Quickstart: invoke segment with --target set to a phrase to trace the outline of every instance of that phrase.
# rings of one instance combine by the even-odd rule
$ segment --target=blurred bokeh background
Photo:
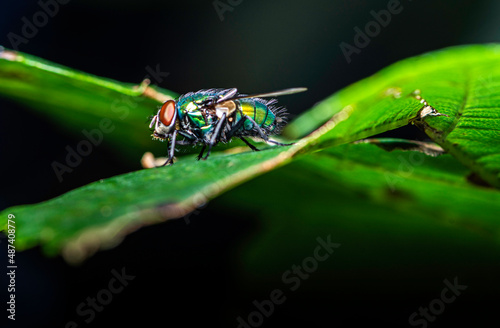
[[[238,1],[80,0],[55,2],[42,0],[41,3],[57,3],[57,13],[32,37],[17,45],[18,50],[83,71],[125,82],[138,83],[146,76],[148,66],[169,73],[158,85],[179,93],[217,87],[236,87],[242,92],[251,93],[306,86],[309,92],[280,98],[280,103],[288,108],[292,119],[332,93],[401,59],[452,45],[500,41],[500,7],[498,1],[444,0],[400,1],[401,13],[391,16],[390,23],[371,38],[369,44],[347,60],[339,46],[343,42],[354,46],[355,27],[364,30],[366,24],[374,19],[371,12],[385,10],[391,1],[383,0]],[[75,312],[77,305],[107,285],[113,269],[125,268],[138,278],[89,324],[94,327],[115,326],[142,319],[142,326],[199,326],[212,323],[222,326],[237,326],[236,314],[252,309],[252,297],[265,297],[240,293],[235,274],[235,249],[255,232],[260,223],[259,218],[247,213],[223,211],[223,201],[217,200],[190,217],[190,224],[180,220],[142,229],[128,238],[117,248],[99,253],[79,267],[70,267],[59,257],[46,259],[37,248],[17,255],[20,263],[18,282],[20,327],[63,327],[67,321],[80,319]],[[90,182],[140,168],[139,159],[127,162],[115,156],[106,144],[97,148],[63,183],[59,183],[51,167],[51,162],[65,158],[65,145],[74,145],[81,139],[76,135],[69,135],[47,119],[5,99],[0,99],[1,208],[43,201]],[[323,311],[290,307],[263,324],[283,326],[298,322],[309,327],[351,326],[350,322],[399,322],[389,306],[370,307],[371,299],[345,306],[337,312],[333,303],[324,303]],[[30,21],[41,8],[38,0],[2,0],[0,15],[0,45],[13,49],[9,33],[21,35],[26,18]],[[412,126],[388,135],[422,139],[423,135]],[[435,289],[437,294],[441,289],[439,278]],[[399,315],[404,317],[409,313],[401,310]],[[149,133],[145,117],[145,134]]]

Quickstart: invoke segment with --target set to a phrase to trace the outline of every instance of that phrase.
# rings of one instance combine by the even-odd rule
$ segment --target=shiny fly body
[[[239,94],[236,88],[231,89],[218,89],[202,90],[181,95],[177,100],[167,100],[152,118],[149,128],[154,128],[152,136],[156,139],[169,141],[170,145],[168,153],[168,158],[164,165],[173,164],[175,145],[203,145],[197,159],[207,159],[213,146],[220,142],[227,143],[234,137],[240,139],[253,150],[259,150],[244,137],[257,137],[267,142],[282,146],[286,145],[270,139],[270,135],[278,134],[286,122],[286,113],[284,109],[276,106],[277,99],[264,99],[306,91],[306,88],[293,88],[274,92],[250,95]],[[203,154],[208,145],[208,150],[204,158]]]

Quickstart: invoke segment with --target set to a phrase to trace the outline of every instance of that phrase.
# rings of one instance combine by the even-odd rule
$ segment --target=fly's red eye
[[[166,126],[170,126],[171,125],[175,115],[175,101],[171,100],[169,100],[163,104],[160,111],[159,116],[160,121]]]

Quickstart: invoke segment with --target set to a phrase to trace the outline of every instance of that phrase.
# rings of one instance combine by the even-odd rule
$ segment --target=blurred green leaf
[[[290,166],[278,170],[272,174],[282,181],[273,185],[301,194],[305,190],[313,195],[316,183],[329,193],[328,185],[340,183],[342,196],[329,198],[315,204],[314,212],[339,208],[351,218],[346,224],[353,228],[381,206],[363,206],[356,202],[353,208],[347,200],[362,194],[371,201],[382,204],[381,224],[392,224],[393,217],[382,213],[406,213],[415,219],[431,216],[440,222],[455,218],[459,227],[488,233],[496,238],[499,225],[492,219],[498,210],[498,191],[475,186],[466,181],[468,171],[455,160],[459,160],[493,185],[497,185],[498,150],[492,140],[497,136],[498,122],[489,118],[494,112],[495,92],[499,87],[492,81],[485,90],[481,85],[486,69],[500,63],[499,45],[453,48],[402,61],[373,76],[344,89],[321,103],[289,126],[288,135],[298,137],[313,128],[320,127],[291,147],[279,147],[257,152],[230,155],[218,153],[205,162],[197,162],[192,158],[181,158],[175,166],[139,171],[93,183],[46,202],[34,205],[12,207],[1,214],[15,213],[18,226],[18,245],[21,250],[41,243],[50,255],[61,251],[69,261],[78,262],[101,247],[112,247],[127,234],[141,226],[182,216],[225,191],[257,176],[298,159]],[[393,160],[397,153],[387,153],[369,144],[360,144],[331,148],[411,123],[419,125],[438,143],[453,155],[425,161],[421,164],[410,163],[415,172],[408,176],[400,175],[406,169]],[[472,125],[470,137],[476,139],[467,143],[450,141],[450,136],[462,122]],[[486,110],[485,119],[475,118],[471,121],[464,120],[465,109],[473,110],[478,106]],[[297,203],[291,198],[282,202],[272,201],[265,204],[278,212],[285,205],[293,211]],[[439,112],[450,116],[423,116],[424,101],[418,97],[423,98]],[[256,194],[249,190],[246,197],[241,196],[238,201],[256,205],[250,199]],[[258,180],[266,184],[261,190],[270,191],[268,179]],[[435,221],[426,219],[424,229],[434,226]],[[145,133],[145,125],[135,128],[134,133]],[[448,201],[459,204],[453,207],[442,203]],[[12,79],[16,74],[0,74]],[[294,179],[293,189],[286,179]],[[280,198],[279,191],[274,191],[273,197]],[[90,92],[80,97],[92,97]]]
[[[313,258],[318,236],[324,240],[330,235],[331,242],[342,244],[328,260],[319,263],[319,271],[311,273],[315,278],[304,282],[304,289],[327,291],[332,287],[336,293],[349,293],[373,291],[378,296],[385,295],[389,285],[404,286],[418,292],[422,288],[429,288],[429,278],[439,272],[467,277],[481,275],[495,263],[500,253],[500,225],[497,215],[500,211],[500,193],[496,189],[480,187],[468,183],[465,176],[470,171],[449,154],[431,157],[419,152],[395,150],[388,152],[372,144],[357,143],[338,146],[298,158],[289,164],[234,189],[214,201],[212,206],[222,207],[236,216],[259,217],[251,238],[243,239],[238,256],[239,270],[243,280],[242,286],[254,286],[291,287],[296,283],[285,284],[282,275],[294,265],[299,266],[307,259]],[[245,199],[251,194],[259,205],[255,206]],[[489,286],[488,290],[500,291],[499,286]],[[484,283],[479,278],[475,283],[476,288]],[[395,287],[399,293],[409,292]]]

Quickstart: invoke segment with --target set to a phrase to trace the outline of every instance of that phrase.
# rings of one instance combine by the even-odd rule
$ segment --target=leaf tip
[[[17,61],[19,58],[19,54],[15,51],[5,49],[3,46],[0,46],[0,59],[4,59],[10,61]]]

